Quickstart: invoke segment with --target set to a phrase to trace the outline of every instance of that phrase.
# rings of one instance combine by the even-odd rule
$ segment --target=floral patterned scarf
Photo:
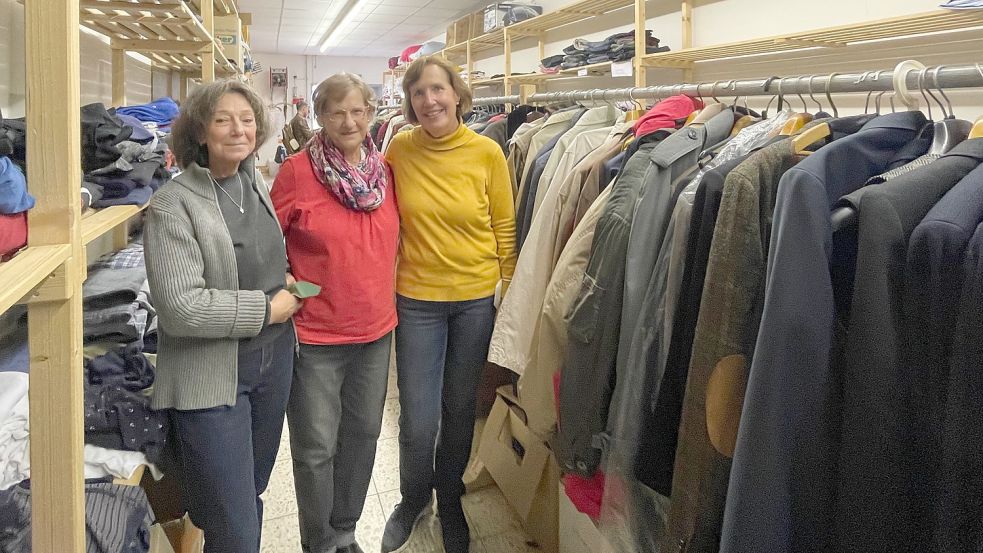
[[[372,140],[368,136],[363,144],[366,152],[365,162],[354,166],[346,160],[340,150],[326,139],[323,132],[319,132],[306,144],[314,173],[321,184],[335,195],[342,204],[352,210],[370,212],[381,206],[385,198],[387,183],[387,171],[382,157]]]

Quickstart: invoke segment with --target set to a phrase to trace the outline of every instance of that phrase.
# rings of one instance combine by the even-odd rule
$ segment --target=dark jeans
[[[171,416],[182,473],[182,491],[191,520],[205,535],[204,553],[259,553],[263,508],[259,495],[265,491],[277,456],[290,387],[294,356],[294,334],[292,327],[274,342],[254,350],[240,352],[238,362],[238,385],[235,405],[189,411],[171,410]]]
[[[388,377],[393,333],[388,334],[371,343],[343,345],[301,345],[295,368],[287,414],[290,427],[290,440],[300,524],[301,545],[304,553],[329,553],[355,542],[355,529],[364,505],[375,459],[377,442],[381,429]]]
[[[477,388],[487,355],[495,314],[492,297],[469,301],[451,302],[423,301],[397,296],[399,324],[396,331],[397,380],[400,396],[400,489],[403,502],[419,508],[429,501],[433,489],[437,490],[438,506],[442,499],[458,501],[465,491],[462,477],[469,459],[474,428]]]

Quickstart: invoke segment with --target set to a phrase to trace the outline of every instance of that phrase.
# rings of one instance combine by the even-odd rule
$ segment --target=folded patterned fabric
[[[587,65],[600,63],[607,62],[612,60],[611,56],[607,53],[602,53],[598,54],[593,54],[587,58]]]
[[[145,260],[144,247],[142,243],[131,243],[126,247],[115,252],[111,252],[101,257],[90,267],[89,272],[92,273],[103,270],[132,269],[145,267]]]
[[[545,67],[541,65],[539,68],[539,73],[544,74],[554,74],[559,73],[561,69],[562,62],[561,65],[550,67]]]

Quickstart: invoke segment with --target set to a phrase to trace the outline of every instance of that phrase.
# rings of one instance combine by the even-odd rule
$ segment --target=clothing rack
[[[922,69],[919,64],[906,61],[891,69],[858,73],[838,73],[719,81],[658,86],[549,92],[532,94],[525,98],[520,95],[474,98],[473,105],[504,104],[542,104],[560,101],[599,101],[604,102],[660,99],[679,94],[702,98],[763,96],[804,95],[850,93],[893,91],[908,105],[917,104],[918,90],[924,90],[936,97],[932,90],[983,87],[983,64],[926,67]]]

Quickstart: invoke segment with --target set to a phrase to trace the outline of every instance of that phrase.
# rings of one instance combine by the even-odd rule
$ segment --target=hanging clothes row
[[[739,106],[676,95],[660,102],[631,124],[605,107],[567,109],[519,126],[508,144],[510,165],[517,176],[517,225],[522,246],[512,284],[500,308],[488,359],[518,373],[518,397],[531,429],[552,446],[579,509],[601,520],[602,530],[621,551],[973,551],[983,543],[983,448],[976,422],[983,413],[983,390],[975,375],[983,362],[979,305],[983,283],[983,123],[956,119],[949,104],[938,101],[943,118],[934,122],[920,111],[843,116],[782,109],[768,119]],[[937,68],[912,76],[926,101],[941,72]],[[959,86],[983,86],[983,71],[971,80]]]

